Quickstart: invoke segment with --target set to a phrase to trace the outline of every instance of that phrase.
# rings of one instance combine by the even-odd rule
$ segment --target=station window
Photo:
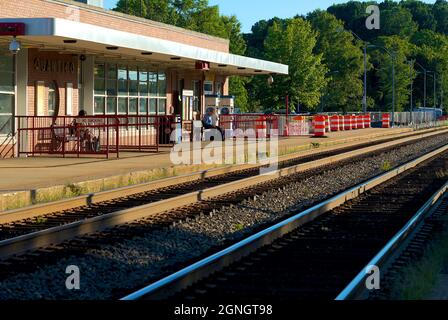
[[[147,69],[124,65],[118,65],[110,63],[97,63],[95,67],[94,87],[95,101],[94,114],[120,114],[159,115],[166,114],[167,104],[166,96],[167,86],[166,73],[159,71],[152,71]]]
[[[15,107],[15,84],[14,63],[14,59],[12,56],[4,55],[4,56],[0,54],[0,135],[4,135],[12,133],[13,129],[13,115]]]
[[[48,115],[53,116],[57,116],[58,106],[56,105],[57,103],[57,90],[58,90],[54,83],[50,83],[48,87]]]

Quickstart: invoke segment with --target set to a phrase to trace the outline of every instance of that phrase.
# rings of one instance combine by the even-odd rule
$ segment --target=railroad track
[[[163,220],[169,224],[174,221],[196,216],[206,208],[223,206],[222,204],[229,201],[226,194],[258,184],[262,184],[280,177],[292,175],[292,180],[297,178],[295,174],[303,172],[301,179],[314,175],[321,171],[340,165],[345,161],[351,161],[360,157],[368,157],[398,147],[409,145],[421,139],[430,139],[447,133],[432,132],[424,135],[414,135],[401,139],[387,139],[380,142],[373,142],[291,159],[279,163],[279,170],[272,175],[259,176],[259,167],[255,167],[224,174],[220,174],[175,185],[164,187],[110,200],[79,207],[21,220],[16,220],[21,214],[28,216],[31,209],[17,210],[1,215],[2,220],[8,219],[8,215],[12,215],[12,222],[0,226],[0,260],[31,250],[52,245],[83,235],[100,231],[158,214],[161,216],[154,219],[156,225]],[[196,212],[186,213],[181,210],[173,214],[165,214],[166,211],[196,203]],[[257,193],[271,185],[263,185],[259,188],[252,189]],[[212,204],[202,200],[216,198]],[[133,188],[122,188],[128,190]]]
[[[365,287],[366,267],[373,265],[383,268],[430,212],[439,206],[448,188],[448,147],[444,146],[398,168],[374,178],[293,216],[250,237],[124,297],[124,301],[141,299],[220,303],[230,301],[247,302],[307,299],[352,299],[365,297],[369,294]]]
[[[117,285],[117,277],[113,274],[116,269],[128,265],[130,260],[126,255],[133,252],[145,252],[149,249],[145,243],[141,248],[131,248],[135,243],[147,238],[152,242],[157,234],[169,234],[171,229],[177,229],[177,223],[182,224],[190,219],[194,221],[200,219],[209,221],[216,219],[207,216],[224,208],[231,207],[234,203],[238,209],[241,203],[247,199],[253,199],[271,190],[281,190],[292,184],[306,185],[307,180],[313,180],[315,176],[326,176],[329,171],[346,171],[359,163],[370,163],[377,158],[383,159],[385,154],[407,152],[408,157],[415,157],[414,152],[422,147],[416,149],[410,139],[411,146],[399,148],[396,146],[403,146],[403,141],[397,142],[391,142],[376,149],[373,146],[367,154],[365,150],[357,150],[361,155],[354,157],[353,154],[335,156],[330,164],[324,165],[318,161],[327,162],[328,158],[316,161],[314,169],[309,169],[310,164],[299,165],[298,167],[305,166],[306,171],[288,168],[279,170],[277,174],[269,178],[261,177],[261,183],[258,177],[246,179],[247,185],[238,190],[232,183],[225,185],[226,192],[222,192],[221,187],[213,188],[216,195],[209,198],[205,197],[199,201],[196,197],[193,203],[184,206],[176,205],[174,209],[166,210],[157,215],[144,213],[142,217],[99,232],[94,228],[87,224],[92,230],[91,234],[81,236],[69,241],[64,241],[67,229],[59,231],[63,238],[53,239],[45,245],[36,245],[38,238],[33,238],[28,235],[20,236],[11,240],[2,241],[4,257],[0,262],[0,280],[4,289],[13,286],[12,292],[16,292],[25,285],[29,289],[37,276],[39,280],[43,273],[48,273],[47,284],[57,286],[41,296],[54,296],[55,292],[65,297],[68,293],[65,287],[61,288],[58,284],[65,282],[59,278],[61,270],[65,270],[66,263],[87,263],[92,277],[92,288],[97,287],[99,281],[105,285],[110,294],[100,292],[108,298],[122,296],[129,291],[130,270],[118,275],[124,281]],[[109,247],[112,251],[105,252],[107,259],[119,249],[126,258],[123,264],[107,266],[106,272],[103,257],[91,259],[93,253],[104,250]],[[131,285],[136,288],[147,282],[146,278],[152,278],[141,269],[142,278],[134,279]],[[292,203],[293,207],[288,208],[276,217],[274,222],[294,214],[291,210],[297,206]],[[188,263],[188,257],[164,268],[168,271]],[[417,144],[424,145],[425,153],[432,148],[438,148],[435,144],[420,140]],[[29,249],[27,241],[31,241],[31,247],[39,249],[23,254],[21,244]],[[437,144],[445,145],[445,135],[435,137]],[[38,293],[45,290],[40,281],[34,289]],[[44,230],[40,236],[47,241],[51,236],[44,237],[47,230]],[[316,200],[312,203],[301,204],[302,208],[316,204]],[[367,175],[361,174],[358,181],[366,180]],[[174,241],[162,236],[162,243]],[[103,276],[109,277],[109,273],[113,278],[105,280],[98,280]],[[377,174],[374,168],[368,176]],[[346,157],[345,161],[334,160]],[[265,226],[267,222],[263,222],[259,228]],[[131,270],[137,270],[130,263]],[[152,255],[154,251],[150,250],[147,254]],[[0,293],[0,297],[7,298],[4,294]],[[158,280],[162,276],[154,274]],[[413,167],[409,163],[406,168]],[[192,240],[189,235],[187,242]],[[211,245],[211,250],[217,249]],[[22,253],[17,256],[12,253]],[[150,258],[144,254],[144,259]],[[354,184],[347,184],[345,188]],[[95,294],[96,299],[101,296]],[[357,190],[354,194],[362,192]],[[393,169],[392,174],[397,171]],[[235,183],[240,184],[241,180]],[[70,239],[75,236],[70,235]]]

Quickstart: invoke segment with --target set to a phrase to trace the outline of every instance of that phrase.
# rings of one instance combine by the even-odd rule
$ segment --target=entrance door
[[[194,100],[193,91],[189,90],[183,90],[182,95],[182,120],[185,121],[190,121],[194,120]]]
[[[182,93],[182,141],[188,141],[192,138],[193,128],[194,113],[193,108],[193,90],[183,90]]]

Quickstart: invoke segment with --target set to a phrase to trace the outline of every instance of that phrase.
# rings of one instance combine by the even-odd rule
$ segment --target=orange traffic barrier
[[[356,115],[357,123],[357,129],[364,129],[364,115],[358,115],[357,117]]]
[[[325,136],[325,131],[326,121],[325,116],[315,116],[313,120],[314,128],[314,136],[317,137],[321,137]]]
[[[371,128],[371,118],[370,113],[368,113],[364,115],[364,128]]]
[[[325,130],[326,132],[330,132],[331,131],[330,124],[329,116],[327,115],[323,116],[325,117]]]
[[[357,128],[356,116],[354,115],[349,116],[351,117],[351,128],[352,130],[356,130]]]
[[[339,120],[339,131],[343,131],[345,130],[344,121],[344,116],[338,116]]]
[[[336,132],[339,131],[339,117],[340,116],[334,115],[330,117],[330,128],[332,132]]]
[[[350,115],[345,115],[344,118],[344,127],[346,131],[351,130],[352,130],[352,123],[351,125],[352,119]]]
[[[382,116],[382,127],[385,128],[390,128],[391,120],[391,115],[388,113],[384,113]]]

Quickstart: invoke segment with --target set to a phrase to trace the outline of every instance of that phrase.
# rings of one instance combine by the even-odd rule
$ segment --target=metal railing
[[[275,115],[253,114],[232,114],[228,115],[221,115],[220,118],[219,124],[222,129],[227,130],[232,134],[230,135],[238,136],[238,134],[245,133],[252,129],[257,135],[257,137],[270,137],[271,133],[274,132],[280,136],[294,136],[309,135],[311,128],[311,117],[307,117],[294,115]]]
[[[161,145],[169,145],[171,133],[176,122],[174,116],[143,116],[116,115],[112,116],[87,116],[83,117],[63,116],[54,117],[48,116],[17,116],[18,127],[17,132],[18,155],[36,156],[46,154],[67,156],[72,155],[79,157],[83,155],[106,156],[113,154],[118,158],[121,151],[158,152]]]
[[[5,138],[0,138],[0,159],[10,157],[14,157],[15,153],[14,151],[16,146],[16,141],[15,136],[16,138],[16,133],[8,133]]]

